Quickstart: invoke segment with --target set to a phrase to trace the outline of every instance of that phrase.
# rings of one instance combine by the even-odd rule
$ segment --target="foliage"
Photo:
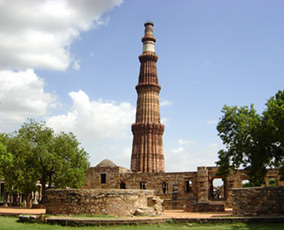
[[[89,166],[88,155],[80,145],[75,136],[71,133],[67,134],[63,132],[57,134],[43,122],[39,123],[31,119],[26,123],[24,123],[18,131],[8,135],[3,133],[0,137],[1,148],[0,164],[5,181],[6,188],[11,189],[15,192],[20,192],[27,194],[35,190],[35,185],[38,180],[42,184],[43,197],[45,193],[45,189],[50,187],[61,188],[69,187],[76,188],[80,187],[84,180],[85,174]]]
[[[7,171],[13,164],[13,156],[9,153],[7,152],[7,148],[4,144],[0,142],[0,178],[3,178]]]
[[[62,132],[54,138],[54,149],[56,149],[56,160],[54,163],[56,169],[57,169],[54,173],[54,180],[53,180],[55,187],[60,188],[71,187],[75,188],[79,188],[82,184],[85,177],[86,172],[89,167],[89,163],[86,159],[88,158],[88,154],[84,150],[79,148],[79,143],[76,138],[72,133],[66,134]]]
[[[276,186],[276,182],[275,178],[270,178],[268,182],[268,185],[271,187],[275,187]]]
[[[283,177],[284,175],[284,167],[283,160],[284,156],[283,152],[284,144],[284,91],[280,91],[266,103],[267,108],[262,115],[258,114],[252,104],[250,107],[246,106],[241,107],[233,106],[232,107],[225,105],[222,110],[223,116],[220,120],[217,126],[218,134],[222,140],[227,150],[220,150],[218,153],[220,159],[216,163],[220,166],[219,173],[225,176],[229,174],[230,171],[234,171],[240,168],[244,168],[250,177],[250,183],[254,186],[264,184],[264,178],[267,172],[267,168],[274,167],[280,167],[280,172]]]
[[[35,189],[35,184],[37,180],[37,176],[36,172],[33,167],[33,161],[31,151],[31,149],[26,140],[21,139],[17,136],[10,136],[6,135],[1,137],[3,137],[2,141],[4,142],[7,149],[6,153],[2,154],[0,161],[1,168],[3,169],[3,175],[5,179],[5,185],[8,190],[13,189],[14,192],[22,192],[26,194]]]
[[[271,146],[271,151],[270,151],[274,166],[280,169],[280,173],[282,177],[281,179],[284,180],[284,124],[284,90],[279,92],[275,96],[270,98],[267,103],[267,109],[263,113],[265,126],[266,126],[266,136]]]
[[[242,184],[242,188],[254,187],[253,183],[252,185],[251,182],[247,182],[247,183]]]

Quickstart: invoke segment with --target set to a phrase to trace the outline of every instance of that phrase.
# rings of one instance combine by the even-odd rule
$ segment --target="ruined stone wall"
[[[237,189],[233,189],[233,214],[241,216],[257,216],[266,215],[284,214],[284,186],[277,187],[257,187]]]
[[[155,194],[164,200],[163,205],[166,209],[182,209],[186,206],[188,210],[194,208],[189,206],[197,207],[195,203],[209,203],[210,205],[223,204],[227,207],[232,207],[233,198],[232,197],[232,191],[233,189],[242,187],[242,182],[249,179],[244,170],[240,170],[228,176],[221,188],[221,192],[219,198],[213,197],[213,183],[214,179],[224,179],[217,174],[218,170],[218,167],[198,167],[196,172],[159,173],[134,173],[122,167],[116,166],[110,167],[93,167],[89,169],[86,176],[85,183],[82,188],[91,189],[150,189],[155,190]],[[267,185],[270,178],[274,178],[277,185],[284,185],[280,180],[277,170],[269,170],[266,179],[266,183]],[[105,180],[102,184],[102,175],[105,174]]]
[[[84,185],[81,187],[84,189],[119,189],[119,178],[120,172],[119,167],[90,167],[86,175]],[[102,183],[102,175],[105,175],[105,183]]]
[[[133,174],[126,173],[120,175],[120,180],[126,184],[126,188],[145,189],[143,188],[155,190],[157,196],[164,200],[163,204],[166,209],[183,209],[183,205],[186,203],[196,202],[198,194],[197,179],[195,172],[185,172],[183,173],[151,173],[146,174],[142,173],[131,173]]]
[[[46,212],[48,214],[93,214],[114,215],[123,216],[132,215],[136,210],[140,208],[144,208],[148,207],[148,199],[154,198],[154,191],[148,190],[139,190],[97,189],[70,189],[68,190],[60,189],[52,190],[47,190],[46,195],[47,195]]]
[[[244,180],[249,180],[249,176],[246,174],[245,170],[237,170],[237,171],[229,175],[224,182],[223,192],[222,195],[219,200],[223,200],[226,207],[231,208],[232,208],[233,198],[232,194],[234,189],[238,188],[242,188],[242,184]],[[212,198],[212,190],[213,186],[212,184],[214,179],[222,179],[222,176],[217,176],[218,174],[218,167],[198,167],[198,171],[199,173],[200,169],[204,170],[208,170],[208,195],[209,201],[207,202],[211,203],[218,200]],[[276,185],[279,186],[284,186],[284,181],[280,181],[280,175],[279,175],[277,170],[275,169],[269,169],[265,178],[265,186],[268,186],[269,180],[270,179],[275,179]],[[203,195],[203,199],[204,199],[206,195],[207,194]],[[199,201],[201,201],[201,199],[199,196]],[[200,188],[202,188],[201,185]]]
[[[166,209],[183,209],[184,204],[187,203],[197,202],[198,193],[197,174],[196,172],[170,173],[133,173],[131,172],[117,173],[118,169],[114,170],[114,168],[110,169],[102,168],[90,168],[86,176],[85,183],[82,188],[95,189],[110,189],[114,188],[135,189],[148,189],[155,190],[155,194],[164,200],[163,205]],[[100,180],[100,174],[106,173],[106,183],[102,184]]]

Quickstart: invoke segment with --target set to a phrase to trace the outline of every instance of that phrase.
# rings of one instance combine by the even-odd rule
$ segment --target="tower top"
[[[153,28],[154,26],[153,22],[152,22],[149,21],[144,24],[145,28],[144,33],[144,37],[142,38],[143,46],[143,53],[148,52],[156,53],[155,52],[155,45],[156,39],[153,34]]]

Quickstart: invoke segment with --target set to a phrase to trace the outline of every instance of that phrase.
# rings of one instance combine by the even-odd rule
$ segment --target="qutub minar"
[[[143,46],[143,53],[139,56],[140,64],[139,82],[136,88],[138,96],[137,102],[136,119],[135,124],[132,124],[133,142],[131,161],[131,170],[134,172],[150,173],[155,172],[165,172],[164,161],[163,144],[162,137],[164,130],[164,125],[160,123],[159,93],[162,87],[158,83],[157,69],[156,64],[158,57],[155,52],[155,44],[156,40],[153,34],[153,23],[149,22],[144,24],[145,28],[144,37],[142,38]]]

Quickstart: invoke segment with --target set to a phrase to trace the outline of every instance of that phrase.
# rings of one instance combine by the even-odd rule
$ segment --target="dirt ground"
[[[201,212],[203,213],[197,212],[185,212],[182,210],[166,210],[165,209],[164,214],[166,217],[181,218],[204,218],[219,217],[232,216],[232,209],[226,209],[225,212],[214,212],[216,213],[210,212]]]
[[[44,209],[36,209],[22,208],[12,207],[14,208],[7,207],[9,208],[4,207],[0,207],[0,214],[16,214],[14,215],[19,214],[45,214],[46,210]]]
[[[185,212],[182,210],[165,210],[164,213],[164,217],[171,218],[207,218],[218,217],[231,216],[232,214],[232,210],[227,208],[225,212],[211,213],[200,213],[194,212],[196,213]],[[8,208],[0,207],[0,214],[16,215],[19,214],[45,214],[46,209],[38,209],[18,208]]]

